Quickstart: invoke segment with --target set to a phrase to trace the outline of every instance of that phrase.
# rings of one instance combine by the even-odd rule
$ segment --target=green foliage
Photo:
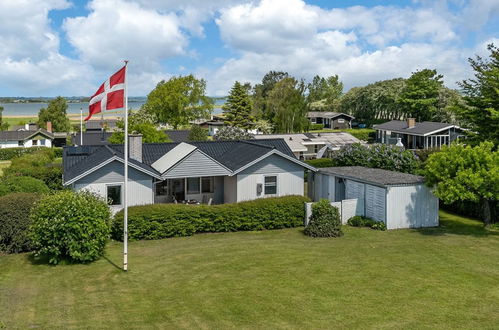
[[[439,148],[428,148],[426,149],[419,149],[413,150],[413,151],[422,164],[425,164],[430,155],[436,152],[440,152],[442,150]]]
[[[492,44],[487,46],[490,53],[489,58],[485,60],[478,56],[474,59],[470,58],[469,62],[474,72],[475,78],[466,80],[460,83],[464,93],[467,107],[461,107],[458,113],[460,118],[465,121],[468,128],[478,133],[476,135],[470,132],[473,136],[474,140],[483,141],[488,140],[493,142],[496,147],[499,143],[499,49]]]
[[[305,162],[308,164],[317,168],[331,167],[334,166],[332,159],[328,158],[322,158],[318,159],[314,159],[306,160]]]
[[[263,78],[261,84],[255,85],[252,99],[253,109],[253,113],[257,118],[261,118],[268,121],[272,123],[273,121],[273,116],[271,112],[267,108],[267,98],[270,92],[274,87],[276,83],[289,76],[287,72],[277,71],[269,71]]]
[[[272,133],[273,128],[271,123],[268,121],[263,119],[259,119],[254,123],[253,128],[257,130],[263,134],[268,134]]]
[[[240,128],[225,126],[220,129],[213,137],[214,140],[245,140],[254,139],[253,135]]]
[[[443,76],[438,74],[436,70],[423,69],[423,70],[414,72],[409,79],[407,79],[405,87],[400,96],[400,104],[406,116],[416,118],[417,121],[423,121],[434,120],[439,100],[439,92],[443,85]]]
[[[304,209],[304,203],[309,200],[302,196],[284,196],[286,197],[266,198],[232,204],[210,205],[156,204],[130,207],[128,213],[128,232],[130,240],[157,239],[179,236],[187,236],[202,232],[222,232],[289,228],[303,225]],[[123,211],[120,211],[115,217],[112,230],[112,237],[117,240],[122,240],[123,230]]]
[[[189,141],[207,141],[208,139],[208,134],[207,130],[198,125],[193,125],[189,133],[188,138]]]
[[[329,200],[323,199],[318,202],[313,204],[312,205],[312,214],[308,226],[305,227],[304,233],[309,236],[314,237],[339,237],[343,235],[341,228],[341,220],[338,209],[330,204]]]
[[[484,142],[479,145],[474,147],[457,144],[450,146],[443,146],[441,152],[434,153],[430,155],[425,165],[424,171],[426,182],[429,186],[434,188],[434,194],[446,204],[462,201],[480,202],[482,206],[482,219],[487,225],[495,221],[495,217],[491,214],[499,198],[499,151],[494,151],[494,146],[492,142]]]
[[[187,125],[191,120],[208,117],[213,108],[213,101],[205,95],[206,87],[206,82],[202,79],[196,79],[193,75],[173,77],[166,81],[159,82],[154,90],[149,93],[147,100],[143,107],[145,111],[153,115],[157,123],[167,123],[171,125],[176,129],[181,125]]]
[[[324,100],[326,104],[332,104],[335,100],[339,99],[343,92],[343,83],[339,79],[338,75],[331,76],[326,78],[316,75],[313,79],[313,81],[307,85],[308,91],[307,102],[310,103],[318,101]]]
[[[310,123],[308,127],[308,129],[312,131],[316,130],[320,130],[324,129],[324,124],[318,124]]]
[[[105,245],[110,233],[110,211],[105,201],[88,191],[76,192],[65,190],[45,197],[38,202],[32,211],[32,224],[30,230],[35,256],[47,257],[50,263],[56,264],[64,260],[77,263],[84,263],[96,260],[103,254]]]
[[[48,150],[53,150],[54,154],[54,157],[62,157],[62,148],[60,148],[54,147],[49,149],[46,147],[33,147],[27,148],[22,147],[18,148],[4,148],[0,149],[0,160],[10,160],[14,158],[19,157],[26,154],[35,153],[39,151]]]
[[[375,230],[380,230],[384,231],[388,228],[386,228],[386,224],[383,222],[374,220],[368,217],[362,216],[357,216],[359,215],[351,217],[352,218],[348,219],[347,224],[354,227],[368,227]]]
[[[271,113],[272,122],[276,133],[284,133],[301,132],[305,130],[309,123],[306,117],[307,110],[308,111],[304,93],[305,91],[305,85],[303,81],[300,82],[293,78],[289,77],[290,78],[285,78],[275,84],[272,90],[270,91],[266,100],[267,104],[266,108],[269,113]]]
[[[2,196],[13,193],[34,193],[45,194],[50,191],[46,184],[41,180],[32,177],[26,176],[11,176],[9,177],[5,177],[0,180],[0,196]]]
[[[3,131],[8,129],[9,125],[7,122],[3,122],[2,114],[4,109],[1,105],[0,107],[0,131]]]
[[[392,145],[380,145],[382,144],[370,145],[352,144],[344,147],[341,150],[333,152],[332,159],[334,166],[361,166],[373,168],[377,168],[407,173],[415,173],[419,167],[420,163],[419,161],[412,151],[403,149]]]
[[[51,190],[59,190],[63,188],[62,183],[62,164],[56,162],[56,156],[59,152],[51,148],[43,148],[39,150],[31,153],[24,154],[22,157],[13,158],[9,167],[4,170],[4,176],[7,177],[11,176],[15,177],[20,176],[29,176],[43,181]]]
[[[67,132],[70,130],[71,126],[69,118],[67,116],[67,109],[68,107],[66,99],[60,96],[49,101],[47,108],[40,109],[38,116],[38,126],[42,128],[46,128],[46,123],[51,121],[52,125],[52,130],[56,132]]]
[[[7,196],[0,197],[0,253],[18,253],[32,250],[32,245],[28,234],[28,230],[31,222],[30,215],[31,210],[35,202],[39,200],[40,196],[39,194],[27,193],[14,193]]]
[[[254,118],[251,116],[252,108],[251,101],[248,93],[248,89],[241,84],[237,81],[236,81],[230,92],[228,97],[226,101],[222,107],[225,117],[225,121],[228,125],[244,129],[248,129],[253,127]]]
[[[139,123],[132,126],[129,123],[129,134],[142,134],[143,143],[154,143],[171,142],[171,141],[165,132],[160,130],[156,129],[155,125],[148,123]],[[113,144],[124,144],[124,131],[116,131],[109,137],[108,141]]]

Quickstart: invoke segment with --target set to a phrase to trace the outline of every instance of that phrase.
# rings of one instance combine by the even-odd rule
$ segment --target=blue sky
[[[499,43],[499,0],[450,0],[386,1],[262,0],[256,1],[226,0],[1,0],[0,5],[0,96],[20,96],[91,95],[102,81],[121,66],[123,58],[130,60],[129,93],[136,96],[146,95],[159,81],[175,75],[191,73],[207,80],[208,95],[225,95],[235,80],[256,84],[268,70],[282,70],[309,81],[316,74],[323,76],[338,74],[347,89],[384,79],[408,76],[417,69],[434,68],[443,74],[448,87],[456,87],[455,82],[471,76],[467,58],[477,54],[485,55],[487,42]]]

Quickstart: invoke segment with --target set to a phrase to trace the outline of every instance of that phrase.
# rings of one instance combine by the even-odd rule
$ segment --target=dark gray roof
[[[268,140],[220,141],[188,142],[229,169],[234,171],[257,159],[275,149],[286,155],[296,159],[293,153],[283,139],[266,139]],[[123,160],[123,145],[113,145],[95,146],[69,147],[63,148],[63,156],[64,178],[65,182],[74,178],[107,160],[115,155]],[[131,162],[150,172],[161,175],[150,166],[157,160],[178,145],[178,141],[173,143],[157,143],[143,144],[142,153],[143,161],[139,162],[130,159]]]
[[[331,174],[342,177],[373,184],[385,186],[398,185],[420,184],[424,182],[424,178],[421,176],[410,174],[374,168],[370,168],[358,166],[346,166],[344,167],[331,167],[319,169],[319,172]]]
[[[408,128],[407,121],[393,120],[392,121],[377,125],[374,126],[375,129],[382,130],[387,130],[405,134],[416,135],[424,135],[451,127],[454,127],[454,125],[448,123],[432,122],[427,121],[421,122],[416,122],[415,126],[411,128]]]
[[[90,120],[85,123],[85,126],[87,130],[101,130],[104,125],[111,129],[116,128],[118,120],[116,119],[106,119],[102,120],[100,119],[98,120]]]
[[[190,130],[166,130],[165,132],[167,135],[172,141],[173,142],[186,142],[190,139],[188,139],[190,132]]]
[[[109,144],[108,140],[109,138],[112,134],[111,132],[83,132],[83,144],[81,145],[104,145]],[[81,140],[80,133],[74,133],[71,137],[71,141],[72,145],[80,145]]]
[[[50,139],[54,139],[54,135],[50,132],[49,132],[44,129],[39,129],[35,131],[0,131],[0,141],[23,141],[28,139],[32,136],[39,134],[43,134],[44,135]]]

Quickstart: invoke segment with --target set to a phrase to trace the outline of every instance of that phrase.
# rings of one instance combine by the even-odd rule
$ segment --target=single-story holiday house
[[[425,122],[417,122],[413,117],[406,120],[394,120],[381,124],[373,126],[376,131],[376,139],[378,143],[389,144],[394,144],[401,143],[406,149],[418,149],[439,148],[443,145],[449,145],[455,140],[464,136],[464,130],[456,125],[446,123],[423,121]]]
[[[341,113],[332,112],[324,111],[312,111],[307,113],[307,117],[311,123],[316,124],[320,124],[324,125],[324,128],[335,129],[340,129],[351,128],[351,123],[354,117],[347,114]]]
[[[348,133],[344,132],[330,132],[326,133],[301,133],[279,134],[269,134],[255,135],[254,138],[258,140],[263,139],[270,139],[280,138],[284,140],[295,156],[299,159],[312,159],[325,157],[329,157],[332,151],[338,150],[347,145],[355,143],[362,143],[362,141]]]
[[[315,168],[295,158],[288,146],[282,139],[277,139],[238,141],[218,141],[142,144],[142,136],[133,134],[130,138],[129,187],[129,206],[159,203],[185,202],[190,203],[230,203],[266,197],[304,194],[304,170],[316,171]],[[115,210],[122,209],[123,163],[123,145],[105,145],[99,146],[66,147],[63,151],[63,184],[76,190],[86,189],[95,192],[109,201]]]
[[[0,148],[9,148],[22,147],[26,148],[33,147],[52,147],[52,142],[54,139],[54,135],[51,131],[40,128],[34,130],[26,130],[4,131],[0,131]],[[51,128],[48,126],[50,130]]]
[[[348,217],[342,216],[344,220],[354,215],[366,216],[385,223],[388,229],[429,227],[438,226],[439,222],[438,212],[439,208],[439,200],[424,183],[424,177],[415,175],[379,169],[354,166],[336,167],[322,168],[314,173],[309,173],[308,180],[308,188],[309,196],[314,202],[324,198],[334,202],[340,202],[338,206],[343,213],[348,213]]]

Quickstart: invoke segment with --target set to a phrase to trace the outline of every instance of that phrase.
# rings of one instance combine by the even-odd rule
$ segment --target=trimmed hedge
[[[13,193],[37,193],[44,194],[49,193],[49,189],[47,185],[41,180],[32,177],[26,176],[21,176],[17,177],[8,177],[0,179],[0,196],[2,196]]]
[[[376,230],[381,230],[383,231],[387,229],[385,223],[371,219],[371,218],[363,216],[354,216],[347,220],[347,224],[354,227],[367,227]]]
[[[56,147],[51,148],[43,147],[32,147],[26,148],[22,147],[16,148],[18,147],[14,148],[6,148],[0,149],[0,160],[11,160],[11,159],[19,157],[26,154],[30,154],[37,151],[44,150],[48,150],[46,149],[53,150],[55,153],[55,157],[62,157],[62,148]]]
[[[324,125],[322,124],[310,123],[309,126],[309,130],[320,130],[324,129]]]
[[[222,232],[276,229],[302,226],[304,218],[304,204],[309,199],[302,196],[286,196],[284,197],[267,198],[231,204],[210,205],[156,204],[130,207],[128,213],[128,236],[130,240],[153,239],[158,239],[170,237],[187,236],[202,232]],[[123,240],[123,211],[120,211],[115,217],[112,227],[112,237],[117,240]]]
[[[334,166],[332,159],[328,158],[322,158],[318,159],[314,159],[306,160],[305,162],[308,164],[317,168],[331,167]]]
[[[0,253],[18,253],[32,250],[32,244],[28,234],[28,230],[31,223],[30,214],[32,208],[36,201],[40,200],[40,195],[31,193],[16,193],[1,197],[0,198]]]
[[[321,199],[319,202],[312,204],[312,214],[310,218],[310,222],[304,231],[305,235],[313,237],[339,237],[343,235],[341,228],[341,220],[338,208],[331,205],[329,200],[325,199]]]

